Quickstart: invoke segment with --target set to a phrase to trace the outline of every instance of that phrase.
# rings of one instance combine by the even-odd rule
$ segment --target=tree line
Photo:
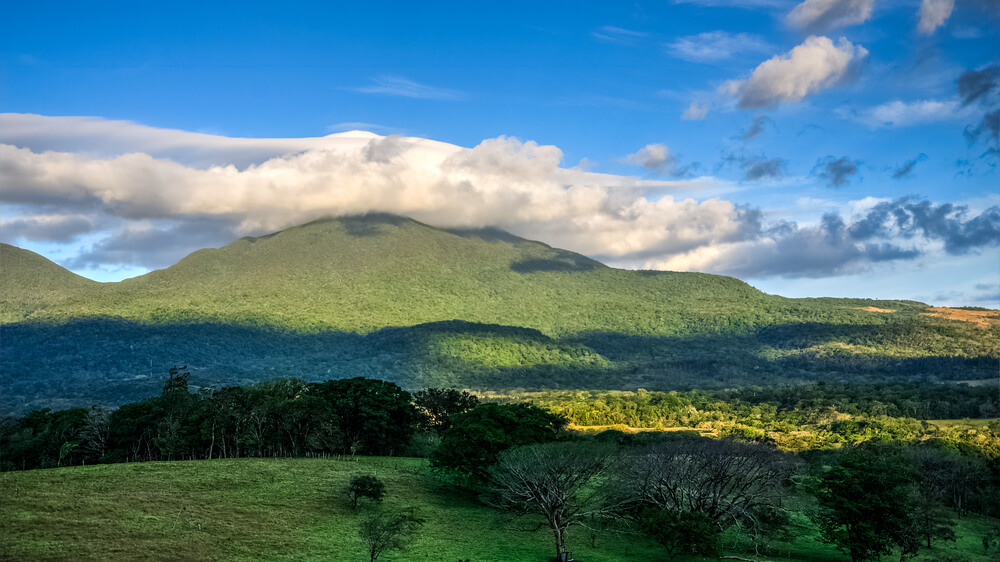
[[[310,383],[295,379],[278,379],[245,386],[190,392],[188,383],[189,373],[180,368],[172,368],[159,396],[121,406],[117,409],[77,408],[57,411],[39,410],[20,418],[7,417],[0,422],[0,470],[44,468],[95,463],[247,457],[357,455],[399,455],[426,456],[427,447],[434,443],[435,429],[447,426],[449,414],[476,406],[478,399],[467,393],[449,389],[430,389],[411,394],[392,382],[359,378]]]

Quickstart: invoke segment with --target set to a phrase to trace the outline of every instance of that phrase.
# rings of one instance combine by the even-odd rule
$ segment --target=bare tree
[[[87,413],[85,424],[81,432],[81,436],[87,449],[97,455],[98,458],[103,457],[105,453],[110,429],[110,423],[111,411],[106,409],[94,406]]]
[[[570,526],[587,526],[589,519],[613,516],[616,506],[608,502],[601,485],[609,472],[616,466],[619,455],[611,448],[590,443],[557,442],[527,446],[509,450],[501,454],[497,463],[488,470],[493,504],[521,515],[535,513],[544,516],[554,535],[557,559],[566,551],[567,531]]]

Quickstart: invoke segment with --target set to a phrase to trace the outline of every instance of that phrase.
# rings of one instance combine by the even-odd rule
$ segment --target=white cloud
[[[688,108],[683,112],[682,117],[683,120],[701,120],[705,118],[709,109],[707,105],[701,105],[694,101],[692,101]]]
[[[697,62],[709,62],[722,60],[730,58],[735,54],[741,54],[770,51],[772,47],[759,36],[745,33],[731,34],[721,31],[714,31],[679,38],[666,46],[670,53],[679,58]]]
[[[666,174],[677,177],[687,175],[699,167],[698,163],[680,166],[677,157],[670,153],[669,148],[662,144],[648,144],[637,152],[624,157],[622,161],[629,164],[640,166],[647,170]]]
[[[347,133],[314,139],[291,139],[279,144],[155,129],[129,123],[82,119],[78,121],[34,116],[35,134],[17,133],[17,146],[5,135],[0,170],[3,203],[29,207],[54,206],[77,214],[82,209],[135,224],[141,221],[215,217],[235,234],[242,235],[280,229],[322,216],[381,211],[406,215],[442,226],[499,226],[536,239],[541,231],[566,247],[594,254],[614,253],[650,244],[681,245],[707,243],[741,228],[734,204],[723,201],[674,201],[668,194],[653,203],[642,195],[648,189],[659,193],[711,185],[705,181],[681,182],[645,180],[560,167],[562,152],[557,148],[505,137],[489,139],[470,149],[424,139]],[[61,128],[70,139],[64,145],[113,153],[130,139],[138,152],[105,156],[49,150],[54,140],[41,132]],[[241,169],[225,161],[248,145],[259,151],[273,150],[276,155]],[[197,158],[201,168],[161,156],[176,153],[179,147],[207,146],[209,154]],[[684,229],[685,222],[702,225],[701,229]],[[696,230],[697,239],[680,238]],[[676,224],[671,230],[662,226],[669,221]]]
[[[649,144],[638,151],[625,157],[624,160],[628,163],[640,166],[648,170],[654,170],[670,164],[676,161],[675,157],[669,154],[669,150],[667,146],[662,144]]]
[[[817,93],[844,82],[851,77],[852,71],[869,54],[865,48],[842,38],[835,45],[830,38],[811,36],[784,56],[776,56],[760,64],[747,80],[726,82],[722,88],[722,92],[737,98],[740,109],[775,106],[781,103],[800,101],[809,95]]]
[[[845,27],[862,23],[870,18],[873,10],[874,0],[806,0],[794,8],[786,17],[786,21],[792,26],[811,32],[824,31],[830,29]]]
[[[942,26],[952,13],[954,6],[954,0],[921,0],[920,17],[918,29],[921,33],[928,34],[933,33],[938,27]]]

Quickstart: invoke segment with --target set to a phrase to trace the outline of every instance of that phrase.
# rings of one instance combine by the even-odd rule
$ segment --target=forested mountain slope
[[[73,274],[35,254],[6,245],[0,251],[2,342],[0,349],[0,407],[21,410],[30,406],[120,402],[158,393],[160,379],[170,365],[189,365],[196,385],[242,384],[276,376],[322,379],[363,375],[395,381],[407,387],[431,386],[667,389],[817,379],[924,378],[934,380],[982,379],[995,376],[999,331],[995,312],[978,324],[934,316],[922,302],[845,299],[790,299],[765,294],[737,279],[709,274],[618,270],[580,255],[494,230],[443,230],[392,214],[323,219],[265,236],[240,239],[223,248],[199,250],[169,268],[117,283],[95,283]]]

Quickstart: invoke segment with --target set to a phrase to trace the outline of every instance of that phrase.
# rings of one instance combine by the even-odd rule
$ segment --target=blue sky
[[[8,5],[0,29],[0,175],[3,185],[1,237],[98,280],[114,280],[168,265],[192,250],[328,214],[374,211],[400,212],[442,227],[494,225],[623,267],[698,270],[735,275],[767,291],[792,296],[852,296],[910,298],[938,304],[1000,306],[1000,206],[996,120],[1000,97],[1000,16],[995,2],[814,0],[804,2],[696,0],[683,2],[593,3],[379,3],[366,5],[221,3]]]

